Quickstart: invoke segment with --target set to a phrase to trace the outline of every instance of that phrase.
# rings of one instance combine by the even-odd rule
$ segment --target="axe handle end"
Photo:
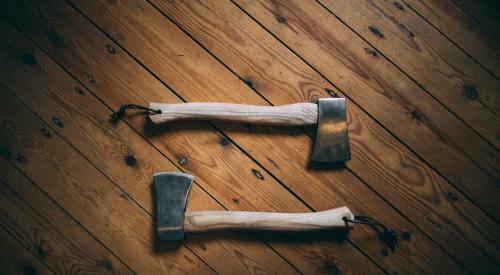
[[[193,103],[176,103],[172,104],[154,103],[150,103],[150,108],[156,110],[161,110],[161,114],[151,114],[150,118],[155,123],[173,122],[179,120],[204,120],[227,121],[246,123],[269,125],[297,126],[316,125],[318,117],[318,105],[313,103],[300,103],[276,106],[259,106],[239,104],[225,103],[191,102]]]
[[[235,211],[201,211],[187,212],[185,215],[184,228],[185,232],[201,232],[232,229],[242,229],[291,232],[308,231],[328,229],[345,229],[351,226],[344,221],[344,217],[351,220],[355,217],[347,207],[341,207],[335,209],[317,212],[305,213],[281,213],[259,212]]]

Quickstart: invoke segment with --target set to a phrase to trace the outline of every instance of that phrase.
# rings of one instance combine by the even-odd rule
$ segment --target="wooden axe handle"
[[[318,105],[313,103],[300,103],[277,106],[257,106],[240,104],[224,103],[218,103],[195,102],[191,103],[178,103],[174,104],[150,103],[150,109],[161,110],[161,114],[151,114],[150,117],[154,123],[170,122],[178,120],[212,120],[231,121],[243,123],[249,123],[269,125],[285,125],[298,126],[313,125],[317,123],[318,115]]]
[[[201,211],[187,212],[185,215],[184,228],[185,232],[202,232],[229,229],[247,229],[258,230],[281,231],[306,231],[326,229],[345,229],[352,224],[348,224],[342,219],[345,217],[351,220],[355,217],[347,207],[341,207],[334,209],[325,211],[308,213],[280,213],[258,212],[236,211]]]

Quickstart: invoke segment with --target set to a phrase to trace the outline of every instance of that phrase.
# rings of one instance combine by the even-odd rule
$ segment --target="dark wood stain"
[[[176,157],[177,161],[178,164],[182,166],[186,165],[188,162],[188,160],[186,156],[182,155]]]
[[[95,84],[96,82],[96,81],[93,75],[87,73],[85,76],[87,80],[91,83]]]
[[[383,34],[379,31],[379,29],[373,26],[369,26],[368,28],[372,34],[373,34],[377,37],[381,39],[384,39],[385,38]]]
[[[77,85],[74,89],[77,93],[81,95],[85,95],[84,91],[79,87]]]
[[[471,100],[477,100],[479,96],[478,97],[478,93],[474,85],[472,84],[465,84],[463,87],[463,92],[466,97],[467,98]]]
[[[249,78],[243,78],[244,83],[246,84],[251,88],[253,88],[253,83],[251,79]]]
[[[106,47],[106,48],[108,52],[108,53],[112,54],[116,54],[116,49],[111,45],[107,44]]]
[[[399,2],[395,1],[393,4],[396,8],[402,11],[404,10],[404,6]]]
[[[31,53],[27,53],[22,56],[22,60],[23,64],[30,65],[34,65],[36,63],[36,59],[34,55]]]
[[[281,23],[282,24],[286,24],[287,22],[286,18],[282,17],[284,16],[279,15],[277,16],[276,17],[277,22]]]
[[[377,51],[373,50],[374,49],[367,48],[365,47],[364,49],[365,53],[366,53],[370,55],[375,57],[379,55],[378,54]]]
[[[15,154],[18,156],[16,158],[19,163],[25,163],[26,161],[26,159],[24,155],[20,153]]]
[[[54,116],[52,118],[53,123],[59,127],[62,128],[64,128],[64,124],[58,117]]]
[[[219,142],[219,144],[223,146],[227,146],[227,145],[231,144],[231,142],[227,137],[223,136],[224,137],[220,137]]]
[[[50,131],[49,129],[48,131],[48,129],[44,127],[44,128],[41,129],[42,134],[47,137],[51,137],[52,135]]]
[[[6,146],[1,145],[0,148],[0,155],[6,159],[6,160],[10,160],[12,156],[12,153],[10,149]]]
[[[262,180],[264,180],[264,177],[263,176],[257,169],[253,168],[251,169],[253,174],[259,179]]]
[[[332,97],[336,98],[340,96],[333,90],[328,88],[327,88],[323,89]]]
[[[132,155],[126,155],[124,159],[127,166],[133,167],[131,166],[136,166],[137,162],[136,158]]]

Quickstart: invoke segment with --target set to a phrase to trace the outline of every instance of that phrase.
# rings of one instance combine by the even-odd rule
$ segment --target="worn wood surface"
[[[157,1],[153,0],[71,1],[4,0],[0,5],[0,146],[1,152],[0,222],[1,258],[7,272],[71,273],[78,272],[152,273],[159,272],[192,273],[308,273],[477,273],[492,274],[500,272],[498,184],[499,180],[498,109],[498,24],[486,1],[478,4],[468,0],[452,1],[264,1]],[[182,242],[163,244],[156,242],[152,188],[152,174],[164,171],[182,171],[196,176],[188,202],[188,211],[217,210],[286,212],[322,211],[346,205],[354,213],[373,217],[400,233],[398,246],[394,251],[367,226],[357,226],[346,235],[336,233],[295,235],[247,232],[191,234]],[[320,165],[308,162],[315,128],[271,127],[221,122],[177,122],[154,126],[146,116],[129,111],[122,121],[111,122],[108,115],[122,103],[224,102],[265,106],[317,101],[317,97],[346,96],[352,160],[343,165]]]

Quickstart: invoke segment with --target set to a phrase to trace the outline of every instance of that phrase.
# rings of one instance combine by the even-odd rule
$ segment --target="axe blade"
[[[158,237],[160,241],[169,241],[184,240],[184,225],[185,211],[188,195],[191,188],[194,177],[185,173],[175,172],[166,172],[162,173],[158,173],[153,176],[153,181],[156,199],[156,213]]]
[[[321,98],[318,102],[318,121],[316,138],[311,158],[311,160],[321,162],[344,162],[351,159],[349,144],[347,123],[346,114],[345,98]]]

